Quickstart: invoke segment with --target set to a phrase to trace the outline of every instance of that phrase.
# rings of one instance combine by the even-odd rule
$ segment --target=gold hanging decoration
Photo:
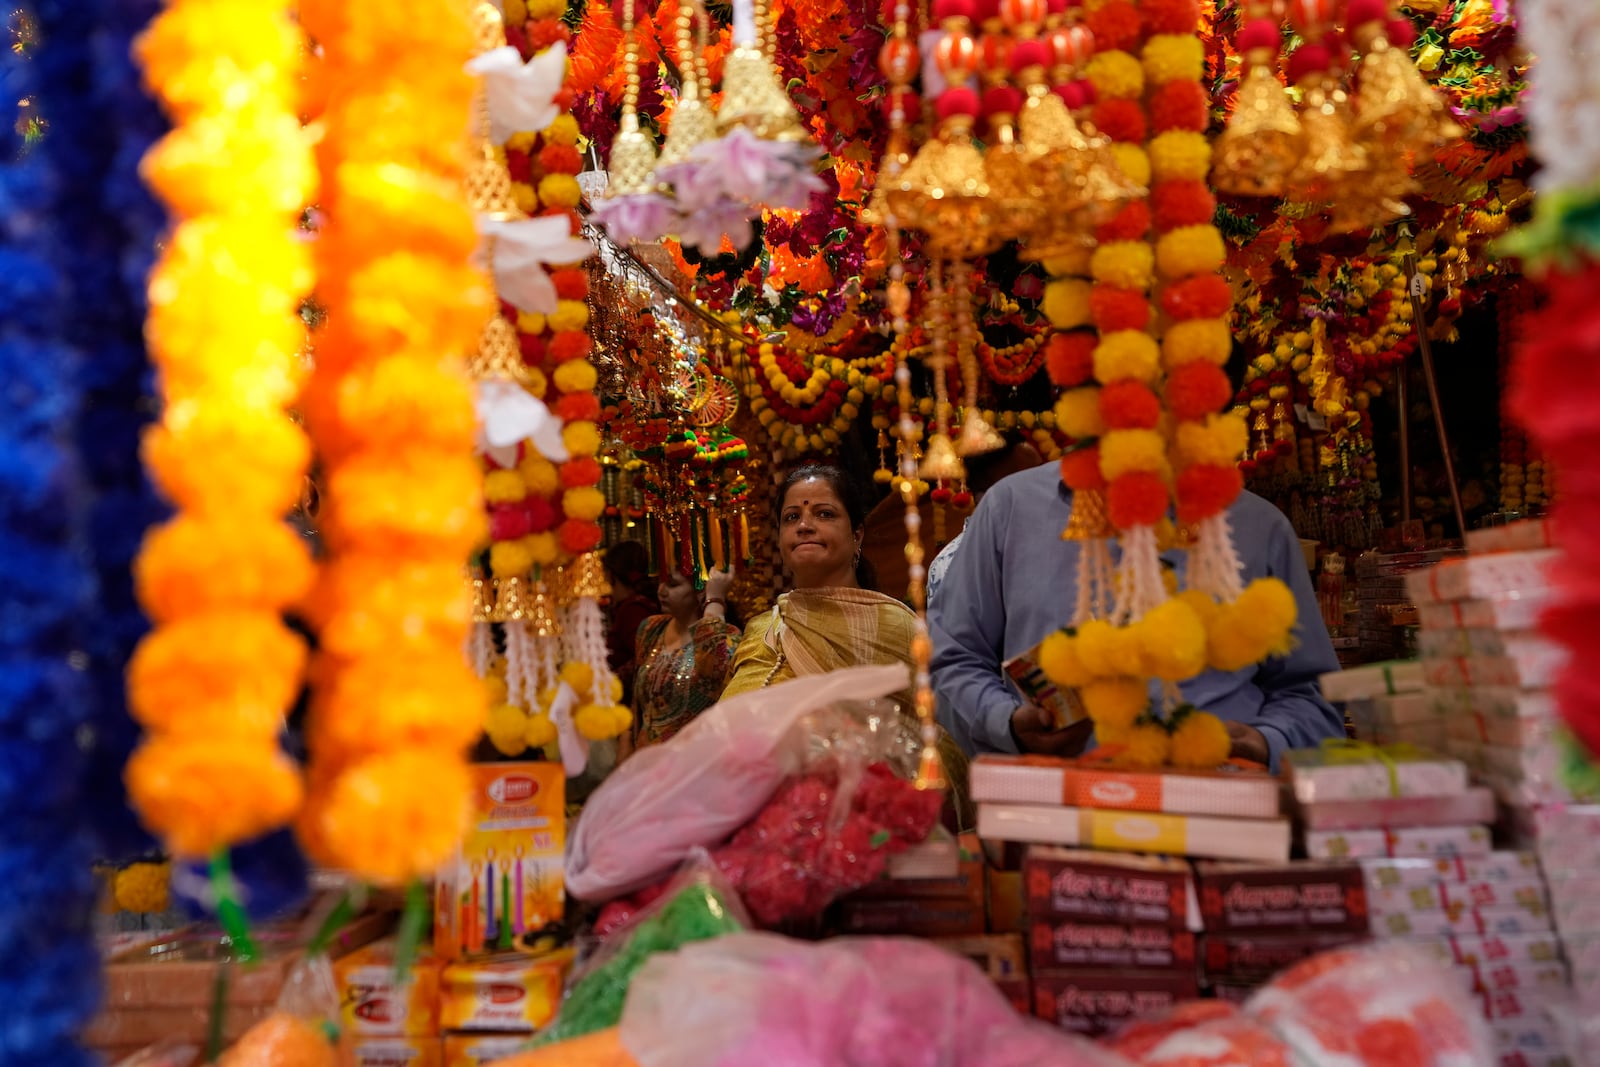
[[[523,579],[519,577],[498,578],[494,614],[494,621],[503,622],[520,621],[526,617],[527,607],[523,594]]]
[[[1281,197],[1287,192],[1290,176],[1305,150],[1306,135],[1271,65],[1271,52],[1256,49],[1247,59],[1248,69],[1236,93],[1235,108],[1223,133],[1218,137],[1215,148],[1212,181],[1218,191],[1235,195]]]
[[[1110,520],[1106,498],[1103,490],[1075,490],[1073,494],[1068,524],[1062,534],[1062,539],[1081,542],[1105,539],[1116,536],[1116,531]]]
[[[1292,202],[1318,206],[1337,202],[1338,197],[1356,191],[1356,186],[1371,174],[1372,167],[1365,148],[1353,140],[1347,117],[1335,101],[1332,80],[1323,71],[1307,90],[1300,119],[1305,138],[1302,154],[1289,175],[1288,196]]]
[[[606,576],[601,556],[597,553],[589,552],[579,557],[574,565],[575,570],[571,575],[570,597],[574,599],[599,599],[610,595],[611,588]]]
[[[1019,76],[1027,95],[1016,125],[1022,141],[1041,173],[1050,210],[1036,213],[1022,235],[1021,259],[1035,261],[1052,258],[1093,244],[1093,229],[1111,217],[1125,200],[1143,196],[1147,191],[1124,175],[1107,140],[1097,134],[1088,135],[1077,124],[1065,104],[1047,85],[1043,67],[1025,69]]]
[[[782,84],[770,54],[763,48],[762,38],[770,38],[766,0],[755,0],[754,15],[757,37],[756,41],[737,44],[724,60],[723,101],[717,117],[718,129],[725,133],[737,126],[742,126],[762,139],[786,142],[802,142],[810,140],[789,95]]]
[[[534,581],[532,595],[528,602],[526,615],[529,629],[535,638],[549,638],[559,636],[562,630],[555,614],[553,600],[544,580]]]
[[[663,167],[685,161],[695,147],[716,137],[716,117],[708,102],[701,94],[709,89],[705,73],[706,64],[704,53],[707,43],[707,20],[703,7],[694,0],[680,0],[677,22],[677,39],[682,88],[657,165]],[[690,29],[696,14],[699,19],[699,39],[698,46]]]
[[[604,196],[608,199],[654,192],[658,183],[655,178],[657,156],[654,138],[641,129],[636,111],[640,86],[634,0],[624,0],[624,62],[626,70],[626,82],[618,131],[613,140],[608,169],[609,182]]]

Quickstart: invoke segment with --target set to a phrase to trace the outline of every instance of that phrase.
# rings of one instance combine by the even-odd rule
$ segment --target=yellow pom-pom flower
[[[546,319],[544,314],[538,312],[521,311],[517,313],[516,323],[518,330],[524,333],[537,335],[543,333],[546,327]]]
[[[1088,267],[1092,253],[1090,246],[1078,247],[1045,259],[1043,264],[1047,273],[1052,277],[1071,276],[1083,276],[1089,273]]]
[[[1276,578],[1258,578],[1249,583],[1234,604],[1238,612],[1240,625],[1263,646],[1267,655],[1286,655],[1293,647],[1292,632],[1297,619],[1298,606],[1293,593],[1284,582]]]
[[[562,502],[563,513],[569,518],[584,521],[595,521],[604,512],[606,505],[605,495],[599,489],[592,487],[569,488],[563,495]]]
[[[551,143],[568,146],[576,145],[580,131],[576,119],[569,113],[562,113],[556,117],[544,132],[545,139]]]
[[[1102,475],[1109,483],[1124,474],[1135,472],[1167,472],[1166,442],[1158,430],[1117,430],[1106,433],[1100,440],[1100,469]]]
[[[1211,147],[1204,134],[1190,131],[1167,131],[1158,135],[1149,142],[1148,152],[1152,177],[1156,182],[1179,181],[1203,181],[1210,170],[1211,158]]]
[[[1119,142],[1111,145],[1111,150],[1120,170],[1135,185],[1146,188],[1150,183],[1152,173],[1150,159],[1144,148],[1136,144]]]
[[[531,570],[535,561],[524,539],[494,542],[490,547],[489,560],[491,573],[497,578],[511,578],[524,576]]]
[[[505,679],[502,675],[490,674],[482,679],[486,701],[490,706],[507,702],[508,698],[508,687]]]
[[[541,178],[538,184],[538,195],[541,202],[546,205],[570,209],[575,208],[581,200],[581,189],[573,175],[550,173]]]
[[[1064,631],[1056,631],[1045,638],[1039,649],[1039,666],[1049,680],[1056,685],[1071,688],[1079,688],[1094,680],[1095,675],[1087,669],[1077,654],[1075,638]]]
[[[626,729],[626,724],[621,724],[615,707],[590,704],[585,704],[574,713],[573,720],[578,732],[589,741],[603,741],[617,736]],[[626,709],[620,709],[626,714]]]
[[[1090,619],[1078,626],[1074,639],[1074,649],[1081,664],[1091,677],[1107,678],[1116,676],[1119,672],[1113,665],[1113,658],[1120,653],[1114,646],[1118,639],[1116,629],[1107,621],[1100,619]]]
[[[1232,752],[1232,742],[1225,725],[1216,715],[1196,710],[1179,713],[1171,732],[1171,762],[1176,766],[1195,769],[1212,769],[1224,764]]]
[[[1213,669],[1229,672],[1242,670],[1261,661],[1267,653],[1264,645],[1241,625],[1240,612],[1236,604],[1220,604],[1207,623],[1207,661]]]
[[[527,495],[528,487],[522,475],[516,470],[506,469],[489,471],[484,477],[484,496],[487,503],[494,504],[514,503],[523,500]]]
[[[539,566],[547,566],[557,562],[562,554],[558,537],[552,531],[529,535],[521,540],[533,564]]]
[[[542,749],[556,742],[558,738],[557,728],[547,712],[540,712],[528,715],[523,740],[527,748]]]
[[[589,316],[586,304],[579,300],[559,300],[556,310],[549,315],[547,320],[549,328],[554,331],[566,332],[582,330],[588,322]]]
[[[1052,325],[1059,329],[1072,329],[1090,324],[1089,283],[1078,278],[1053,280],[1046,285],[1041,308]]]
[[[1131,727],[1117,760],[1119,764],[1133,768],[1148,769],[1167,765],[1171,748],[1171,738],[1165,726],[1156,721],[1144,721]]]
[[[1146,242],[1123,241],[1102,244],[1093,252],[1090,263],[1090,272],[1095,281],[1119,288],[1143,291],[1149,286],[1153,275],[1155,253]]]
[[[519,471],[529,492],[538,497],[547,498],[555,494],[560,487],[560,479],[557,467],[549,461],[536,455],[528,455],[519,463]]]
[[[1141,677],[1149,673],[1143,663],[1141,642],[1135,629],[1129,626],[1114,626],[1106,646],[1106,658],[1115,675],[1130,677]]]
[[[562,393],[586,392],[594,390],[597,383],[597,371],[587,360],[575,359],[563,363],[557,367],[554,373],[554,382],[558,391]]]
[[[510,704],[503,703],[490,707],[484,731],[498,752],[507,756],[515,756],[521,754],[528,747],[524,739],[528,723],[528,715],[522,709]]]
[[[1223,239],[1215,226],[1207,224],[1176,228],[1158,238],[1155,255],[1158,272],[1166,279],[1177,280],[1193,274],[1213,273],[1222,267],[1226,254]]]
[[[1164,334],[1161,345],[1163,361],[1168,370],[1187,363],[1202,360],[1221,366],[1226,364],[1231,353],[1233,335],[1224,319],[1194,319],[1172,323]]]
[[[1100,99],[1131,99],[1139,97],[1143,93],[1145,78],[1144,69],[1136,58],[1127,52],[1112,50],[1098,53],[1090,61],[1086,69],[1087,76]]]
[[[1217,613],[1220,607],[1217,601],[1210,595],[1199,590],[1186,590],[1176,594],[1175,598],[1188,605],[1201,621],[1209,630],[1213,616]]]
[[[1142,51],[1142,65],[1147,81],[1157,86],[1173,81],[1198,81],[1201,77],[1204,61],[1204,48],[1201,40],[1193,34],[1160,34],[1149,37]]]
[[[169,883],[171,870],[170,865],[163,863],[140,862],[132,864],[116,872],[112,885],[113,896],[117,907],[121,910],[138,914],[155,914],[167,911],[170,905]]]
[[[1100,413],[1098,388],[1086,387],[1066,390],[1058,398],[1054,409],[1058,428],[1068,436],[1079,439],[1099,437],[1106,429]]]
[[[1208,415],[1204,422],[1184,422],[1177,425],[1174,446],[1174,457],[1180,466],[1203,464],[1226,467],[1236,464],[1248,445],[1248,428],[1243,417],[1229,413]]]
[[[1149,697],[1145,684],[1139,680],[1127,678],[1097,679],[1078,690],[1086,712],[1098,727],[1102,725],[1114,730],[1128,729],[1148,707]]]
[[[1093,354],[1095,377],[1104,384],[1130,379],[1148,383],[1153,382],[1159,374],[1160,362],[1160,351],[1156,341],[1143,331],[1121,330],[1103,335]]]
[[[1139,639],[1143,665],[1154,676],[1166,681],[1179,682],[1196,676],[1204,669],[1206,660],[1206,632],[1203,622],[1190,606],[1179,600],[1169,599],[1147,612],[1134,627]]]
[[[586,421],[576,421],[566,425],[562,430],[563,441],[569,453],[575,456],[595,456],[601,447],[601,436],[594,422]]]
[[[594,676],[592,668],[587,664],[580,661],[572,661],[563,665],[560,670],[560,679],[581,697],[590,693],[594,683]]]

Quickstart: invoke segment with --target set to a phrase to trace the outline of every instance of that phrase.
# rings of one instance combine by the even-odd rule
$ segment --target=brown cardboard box
[[[1224,984],[1247,980],[1265,979],[1279,971],[1323,951],[1365,939],[1365,934],[1318,933],[1313,934],[1261,935],[1205,935],[1201,942],[1202,968],[1209,984]]]
[[[1057,919],[1083,923],[1154,925],[1178,929],[1199,930],[1199,913],[1190,866],[1182,859],[1160,856],[1143,856],[1034,845],[1028,849],[1022,869],[1029,917],[1036,922]]]
[[[842,903],[837,913],[840,932],[853,935],[909,936],[930,938],[976,936],[985,933],[985,916],[982,902],[968,899],[914,898],[851,899]]]
[[[1133,969],[1158,969],[1193,968],[1195,964],[1195,935],[1191,932],[1156,926],[1135,926],[1065,922],[1035,921],[1031,928],[1029,943],[1030,958],[1034,971],[1063,968],[1102,967]]]
[[[1083,969],[1070,971],[1038,972],[1033,975],[1034,1015],[1067,1030],[1088,1036],[1099,1036],[1115,1029],[1133,1018],[1161,1012],[1198,995],[1198,985],[1191,971],[1121,971],[1101,969]]]
[[[1269,865],[1200,862],[1196,864],[1201,910],[1209,933],[1282,933],[1365,932],[1369,924],[1363,872],[1358,863],[1312,862]]]
[[[180,1040],[203,1046],[210,1032],[211,1009],[202,1007],[182,1007],[170,1008],[140,1007],[126,1010],[102,1011],[90,1024],[84,1033],[83,1044],[89,1048],[104,1049],[128,1047],[139,1049],[166,1039]],[[269,1015],[274,1005],[268,1004],[230,1005],[225,1013],[222,1030],[223,1041],[231,1043],[242,1036],[249,1028]]]
[[[1005,871],[989,867],[986,871],[988,918],[988,929],[994,933],[1024,933],[1027,926],[1027,913],[1023,887],[1022,873],[1017,870]]]
[[[934,942],[948,951],[972,960],[992,979],[998,982],[1026,975],[1028,969],[1022,936],[1014,935],[988,935],[973,937],[957,937],[935,938]]]

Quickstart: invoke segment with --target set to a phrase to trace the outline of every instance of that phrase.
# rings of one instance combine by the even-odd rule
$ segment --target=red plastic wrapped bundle
[[[1237,1007],[1220,1001],[1192,1001],[1164,1014],[1132,1023],[1108,1043],[1117,1052],[1147,1067],[1298,1067],[1288,1047],[1260,1023],[1243,1014]]]
[[[1418,950],[1397,941],[1323,953],[1285,971],[1250,1001],[1246,1009],[1297,1051],[1303,1061],[1311,1063],[1359,1063],[1366,1067],[1474,1067],[1493,1062],[1494,1046],[1479,1009],[1458,979]]]

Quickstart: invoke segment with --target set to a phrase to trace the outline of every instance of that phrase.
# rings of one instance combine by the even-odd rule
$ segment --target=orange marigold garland
[[[339,0],[305,0],[300,21],[323,49],[329,94],[319,155],[326,224],[317,242],[321,297],[329,312],[305,409],[327,467],[323,530],[329,554],[310,611],[321,638],[310,727],[311,793],[298,830],[312,857],[382,884],[402,884],[430,874],[459,843],[470,791],[464,755],[480,729],[484,696],[462,653],[471,611],[460,571],[484,532],[481,477],[474,455],[473,401],[460,361],[493,309],[487,285],[470,260],[478,238],[462,187],[474,83],[463,68],[475,49],[463,4],[422,0],[406,5],[352,5]]]
[[[237,2],[221,17],[207,0],[175,0],[136,45],[147,81],[177,125],[143,160],[147,180],[178,220],[150,280],[147,339],[162,382],[164,415],[144,440],[144,459],[157,486],[179,508],[176,517],[147,537],[134,569],[139,600],[156,625],[136,649],[128,670],[129,707],[148,735],[125,769],[130,795],[147,826],[179,857],[202,857],[279,827],[292,819],[303,798],[299,770],[277,747],[284,716],[298,690],[306,659],[305,644],[282,624],[281,611],[303,596],[313,576],[308,550],[282,519],[299,497],[310,456],[309,443],[285,411],[299,389],[304,328],[296,312],[312,282],[311,259],[296,233],[297,219],[315,183],[311,151],[294,111],[301,40],[281,2]]]

